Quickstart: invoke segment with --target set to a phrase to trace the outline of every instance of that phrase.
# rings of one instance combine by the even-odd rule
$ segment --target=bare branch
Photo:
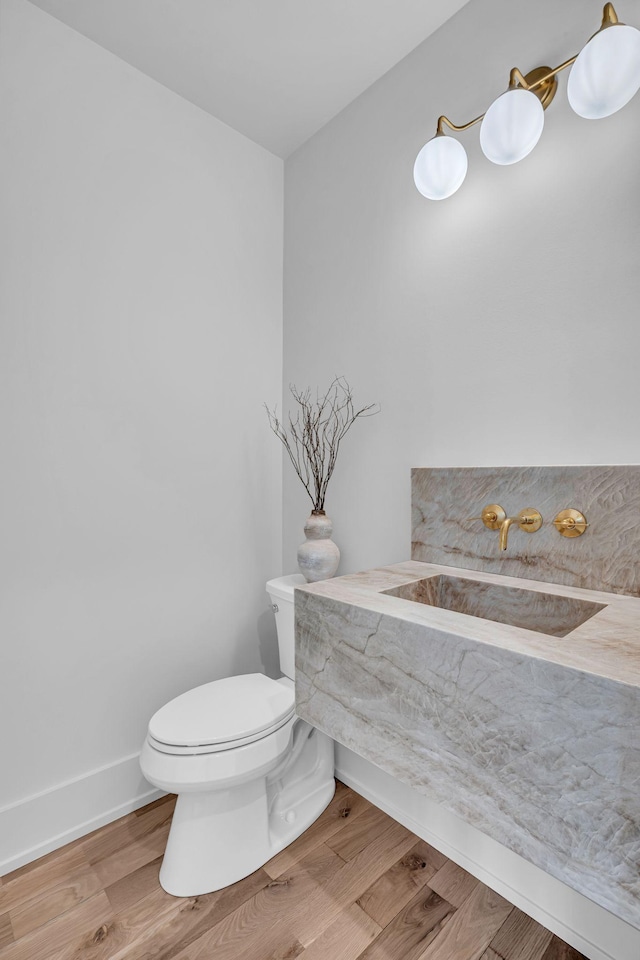
[[[328,484],[335,468],[340,443],[355,421],[361,417],[374,415],[380,411],[379,404],[370,404],[356,411],[350,386],[344,377],[336,377],[322,396],[318,390],[314,401],[309,388],[302,392],[294,385],[290,385],[290,392],[297,406],[295,416],[290,412],[288,416],[288,427],[284,426],[278,418],[275,408],[272,412],[265,403],[270,427],[283,444],[295,470],[312,502],[314,513],[323,513]]]

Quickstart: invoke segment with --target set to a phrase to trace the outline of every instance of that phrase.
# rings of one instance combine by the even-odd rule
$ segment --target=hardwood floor
[[[578,960],[584,957],[344,785],[338,784],[335,798],[320,819],[293,844],[245,880],[216,893],[181,900],[167,895],[159,886],[158,873],[175,800],[167,797],[0,879],[0,960]]]

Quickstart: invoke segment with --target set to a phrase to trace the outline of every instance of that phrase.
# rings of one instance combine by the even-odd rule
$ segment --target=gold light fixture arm
[[[602,8],[601,24],[580,52],[552,68],[548,65],[540,65],[524,74],[516,65],[509,72],[507,87],[482,114],[464,123],[456,124],[444,114],[437,118],[435,135],[428,140],[417,155],[413,171],[416,188],[425,198],[441,201],[458,190],[465,178],[468,166],[467,152],[457,135],[481,123],[480,145],[486,157],[497,164],[508,165],[523,159],[534,147],[543,131],[544,119],[537,102],[525,94],[532,93],[545,112],[552,102],[559,88],[558,74],[573,66],[567,88],[568,101],[576,114],[589,119],[608,116],[621,108],[637,90],[637,31],[629,26],[611,36],[605,32],[615,25],[626,26],[620,21],[612,2],[606,2]],[[620,69],[611,73],[611,83],[607,84],[608,59],[619,57]],[[598,38],[594,64],[589,59],[592,55],[594,38]],[[528,117],[531,123],[520,128],[519,120]],[[615,52],[620,40],[620,52]],[[605,38],[597,37],[604,31]]]
[[[604,5],[603,16],[601,29],[610,26],[618,24],[619,20],[612,3],[608,2]]]
[[[576,54],[555,68],[540,67],[536,68],[524,76],[517,66],[510,70],[509,88],[514,89],[518,87],[537,93],[545,109],[551,102],[555,94],[557,86],[556,75],[574,63],[578,55]],[[467,123],[460,125],[456,125],[444,115],[439,116],[437,123],[436,135],[445,135],[444,125],[448,126],[452,131],[461,132],[466,130],[482,121],[485,115],[484,113]]]
[[[532,71],[528,75],[523,75],[517,66],[511,69],[509,88],[520,86],[527,90],[531,90],[536,93],[536,88],[545,84],[551,80],[559,73],[573,64],[577,58],[576,54],[559,65],[556,68],[550,69],[545,73],[530,80],[531,75],[537,71]]]
[[[463,125],[456,125],[445,116],[441,116],[438,118],[436,135],[443,135],[445,132],[443,128],[445,123],[451,130],[458,132],[463,131],[482,121],[484,114]]]
[[[538,94],[545,109],[551,102],[555,94],[555,85],[552,93],[550,89],[551,82],[557,75],[575,63],[578,58],[577,54],[552,69],[545,67],[538,67],[526,74],[514,66],[509,75],[509,89],[520,87]],[[482,112],[479,117],[462,124],[454,123],[445,116],[438,117],[438,124],[436,128],[436,135],[443,136],[445,124],[457,133],[474,126],[485,118]],[[619,23],[618,16],[612,3],[606,3],[602,12],[602,23],[601,30]],[[549,89],[549,95],[545,98],[544,93]],[[538,90],[539,86],[543,90]]]
[[[513,89],[519,86],[526,90],[530,90],[538,95],[546,109],[555,94],[556,85],[553,81],[557,74],[569,67],[577,60],[577,53],[555,68],[539,67],[525,75],[516,66],[510,71],[509,88]],[[461,132],[466,130],[480,122],[484,119],[485,113],[460,126],[455,124],[443,115],[438,118],[436,135],[445,135],[444,125],[448,126],[452,131]],[[612,3],[607,2],[603,9],[601,30],[619,23],[619,19]]]

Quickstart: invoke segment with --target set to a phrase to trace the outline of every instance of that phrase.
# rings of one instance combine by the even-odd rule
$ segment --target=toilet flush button
[[[286,822],[291,824],[295,821],[296,817],[295,811],[291,810],[290,810],[285,814],[285,818]]]

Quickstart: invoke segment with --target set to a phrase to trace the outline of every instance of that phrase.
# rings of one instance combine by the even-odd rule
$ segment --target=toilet
[[[235,676],[203,684],[173,699],[152,716],[140,760],[142,773],[151,784],[178,796],[159,878],[163,889],[174,896],[189,897],[216,891],[251,874],[308,828],[329,804],[335,792],[333,741],[295,715],[294,612],[294,587],[307,582],[298,574],[270,580],[266,585],[276,617],[281,671],[285,675],[276,681],[260,674]]]

